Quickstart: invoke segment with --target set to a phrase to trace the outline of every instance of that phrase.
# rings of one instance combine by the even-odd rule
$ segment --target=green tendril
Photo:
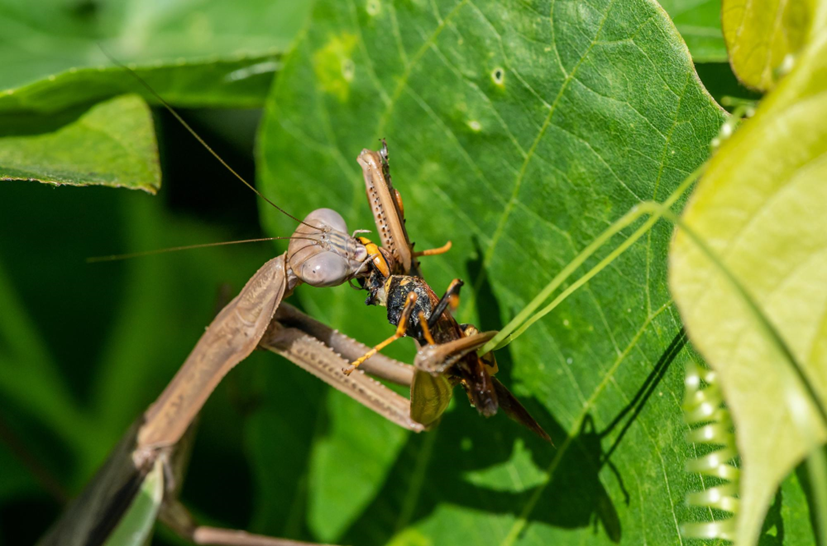
[[[634,243],[649,231],[665,213],[692,185],[702,174],[707,165],[703,164],[689,175],[663,203],[648,201],[639,203],[607,229],[574,258],[566,267],[561,270],[539,294],[491,340],[478,350],[478,355],[483,355],[493,350],[501,349],[513,341],[535,322],[550,312],[570,295],[607,266]],[[650,218],[594,267],[559,294],[554,300],[540,310],[540,306],[591,256],[614,236],[647,214]]]
[[[700,457],[687,461],[685,471],[719,479],[725,483],[687,494],[686,502],[691,506],[720,510],[732,514],[729,518],[717,521],[685,523],[681,525],[681,533],[685,538],[698,539],[719,539],[734,541],[739,503],[738,497],[740,472],[733,462],[738,456],[730,415],[725,406],[714,372],[691,362],[686,367],[685,392],[683,407],[685,420],[691,428],[686,441],[696,444],[710,445],[718,448]]]

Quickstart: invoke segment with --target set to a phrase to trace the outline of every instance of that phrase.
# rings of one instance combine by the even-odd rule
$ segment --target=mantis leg
[[[349,362],[318,338],[297,328],[288,328],[274,320],[270,327],[260,342],[259,346],[283,356],[294,363],[365,406],[402,427],[417,432],[422,431],[426,427],[410,418],[410,401],[369,377],[361,370],[347,376],[343,370]]]
[[[426,345],[420,348],[415,358],[414,365],[417,369],[434,375],[442,374],[462,358],[482,346],[496,335],[495,331],[476,333],[445,343],[433,345]]]
[[[282,303],[276,313],[275,319],[284,326],[300,330],[316,338],[339,355],[346,361],[351,362],[369,351],[369,347],[343,334],[312,318],[287,303]],[[369,375],[397,384],[409,387],[413,379],[413,366],[398,361],[385,356],[380,353],[375,355],[361,365],[361,369]]]
[[[199,525],[183,505],[176,500],[165,504],[159,515],[159,519],[177,534],[186,540],[198,545],[249,546],[333,546],[305,542],[254,534],[239,530],[206,526]]]

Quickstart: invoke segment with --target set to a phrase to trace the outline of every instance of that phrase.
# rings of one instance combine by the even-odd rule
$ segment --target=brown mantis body
[[[283,307],[277,319],[273,320],[281,301],[303,282],[317,286],[341,285],[361,272],[366,273],[363,263],[367,256],[364,246],[347,234],[344,222],[338,214],[328,209],[321,209],[309,215],[296,231],[287,252],[269,261],[253,275],[239,294],[218,314],[167,388],[127,433],[90,485],[39,544],[46,545],[102,544],[119,522],[148,474],[160,463],[165,477],[165,497],[159,517],[180,533],[199,544],[213,544],[285,546],[296,542],[257,536],[240,532],[196,526],[177,500],[176,465],[182,441],[204,403],[223,377],[258,346],[277,352],[401,426],[417,432],[425,428],[411,419],[408,401],[365,375],[345,377],[341,370],[346,361],[330,347],[335,347],[349,358],[365,350],[364,346],[333,332],[291,307]],[[368,370],[380,377],[405,384],[411,381],[410,367],[385,358]]]

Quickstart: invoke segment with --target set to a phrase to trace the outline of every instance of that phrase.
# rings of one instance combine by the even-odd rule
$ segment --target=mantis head
[[[322,208],[311,212],[297,228],[288,247],[288,263],[294,274],[302,281],[312,286],[321,287],[340,285],[363,272],[368,273],[363,264],[369,255],[365,247],[359,240],[349,236],[346,224],[341,215],[331,209]]]

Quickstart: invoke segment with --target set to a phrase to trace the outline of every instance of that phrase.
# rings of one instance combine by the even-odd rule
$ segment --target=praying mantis
[[[359,157],[382,246],[348,233],[344,219],[332,209],[318,209],[300,221],[264,197],[233,170],[156,94],[161,103],[231,172],[267,202],[299,223],[290,241],[287,252],[266,262],[250,279],[238,295],[217,315],[168,386],[127,432],[92,481],[41,541],[41,545],[103,544],[119,532],[119,526],[151,479],[160,501],[143,532],[148,534],[155,516],[174,531],[197,544],[285,546],[303,543],[198,525],[178,500],[179,483],[195,418],[222,378],[257,347],[278,353],[399,426],[418,433],[435,425],[450,399],[452,386],[460,382],[470,393],[479,388],[474,377],[442,376],[478,346],[462,343],[460,332],[456,336],[462,347],[445,346],[438,353],[431,343],[427,359],[429,372],[383,356],[356,341],[334,331],[281,301],[302,283],[318,287],[330,287],[356,280],[365,288],[376,284],[380,275],[422,279],[417,257],[447,251],[450,245],[431,251],[415,252],[405,229],[400,196],[390,183],[386,147],[380,152],[363,151]],[[503,386],[503,408],[512,416],[527,413]],[[410,401],[369,376],[411,387]],[[446,303],[432,312],[438,320],[453,321]],[[517,419],[539,434],[544,432],[530,417]],[[496,412],[496,405],[479,408],[486,417]],[[356,362],[362,367],[356,374],[348,363]],[[410,332],[419,342],[424,336]],[[488,371],[479,376],[484,381]]]

